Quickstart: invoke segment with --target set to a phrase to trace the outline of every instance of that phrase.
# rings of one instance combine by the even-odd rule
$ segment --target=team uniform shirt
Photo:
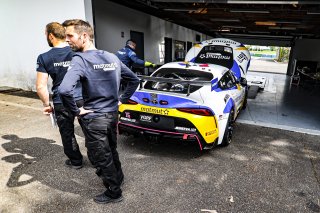
[[[135,91],[139,84],[139,80],[133,72],[118,59],[116,55],[102,50],[89,50],[82,53],[77,53],[73,58],[68,71],[59,88],[59,91],[64,105],[72,111],[75,115],[79,115],[80,111],[76,105],[73,96],[73,91],[78,80],[80,80],[83,88],[84,109],[93,111],[95,112],[84,115],[84,118],[92,118],[100,116],[105,113],[118,111],[119,91],[120,80],[121,78],[128,82],[126,89],[120,98],[121,103],[126,103],[127,101]]]
[[[127,46],[117,51],[116,55],[127,67],[131,68],[133,64],[133,63],[141,65],[144,65],[145,61],[138,58],[135,52],[128,46]]]
[[[69,46],[64,47],[54,47],[47,52],[39,55],[37,59],[37,71],[40,72],[49,74],[52,79],[52,89],[53,94],[52,99],[54,104],[58,104],[62,103],[58,92],[58,88],[60,85],[67,71],[74,53]],[[75,100],[81,100],[82,98],[81,84],[79,82],[76,87],[74,92],[74,96]]]

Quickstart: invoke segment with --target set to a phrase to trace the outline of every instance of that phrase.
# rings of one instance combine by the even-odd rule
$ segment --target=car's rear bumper
[[[206,149],[208,146],[207,144],[201,141],[200,136],[195,133],[184,133],[168,131],[154,129],[150,128],[142,127],[132,124],[120,122],[118,124],[118,128],[119,134],[128,133],[126,134],[138,135],[151,136],[155,136],[164,138],[177,139],[187,141],[192,141],[197,142],[198,145],[200,150]]]

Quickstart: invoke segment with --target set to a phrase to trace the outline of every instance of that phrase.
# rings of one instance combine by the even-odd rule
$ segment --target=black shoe
[[[78,170],[76,169],[81,169],[83,166],[83,164],[79,165],[74,165],[72,164],[70,159],[68,159],[65,161],[65,165],[69,167]]]
[[[113,198],[108,196],[104,193],[100,194],[96,196],[95,196],[93,200],[97,203],[101,204],[114,203],[119,202],[123,200],[123,197],[121,196],[117,198]]]

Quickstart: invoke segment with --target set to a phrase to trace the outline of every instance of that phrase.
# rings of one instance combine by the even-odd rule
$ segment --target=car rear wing
[[[141,91],[143,82],[148,81],[158,82],[163,83],[183,84],[187,85],[187,96],[191,95],[190,94],[190,87],[191,85],[198,86],[211,85],[211,81],[192,80],[174,79],[170,78],[156,77],[140,75],[136,76],[140,79],[140,86],[139,88]]]

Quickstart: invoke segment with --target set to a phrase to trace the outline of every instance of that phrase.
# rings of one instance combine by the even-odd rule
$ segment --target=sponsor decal
[[[211,43],[215,43],[219,42],[229,44],[238,44],[236,42],[228,40],[214,40],[212,41],[211,42]]]
[[[167,115],[169,114],[169,110],[165,109],[160,109],[145,107],[141,107],[141,111],[144,112],[150,113],[163,115]]]
[[[241,54],[237,56],[237,60],[241,63],[245,60],[248,60],[248,57],[243,53],[239,53]]]
[[[117,68],[117,64],[115,63],[112,63],[108,64],[97,64],[93,65],[94,70],[98,70],[102,69],[104,71],[108,71],[115,70]]]
[[[196,132],[196,129],[195,128],[183,127],[177,126],[176,125],[175,130],[187,131],[192,132]]]
[[[136,122],[136,119],[132,119],[124,117],[120,117],[120,121],[121,120],[132,122]]]
[[[205,136],[209,136],[215,134],[216,132],[216,130],[212,130],[212,131],[207,132],[206,131]]]
[[[152,121],[152,116],[148,115],[140,115],[140,119],[141,121],[150,122]]]
[[[226,60],[230,60],[230,56],[224,56],[219,53],[211,53],[207,52],[206,54],[202,54],[199,56],[201,59],[205,58],[209,59],[208,58],[216,59],[221,60],[219,59]]]
[[[72,61],[65,61],[63,62],[53,63],[54,67],[69,67],[71,62]]]

